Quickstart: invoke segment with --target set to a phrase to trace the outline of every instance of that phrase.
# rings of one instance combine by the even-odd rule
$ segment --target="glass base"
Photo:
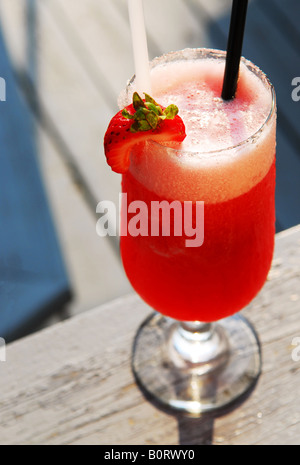
[[[132,361],[133,372],[139,386],[155,401],[174,410],[196,416],[221,409],[231,404],[239,399],[253,388],[261,372],[261,355],[259,341],[253,328],[247,320],[239,314],[235,315],[212,324],[191,323],[187,322],[181,323],[154,312],[140,327],[134,342]]]

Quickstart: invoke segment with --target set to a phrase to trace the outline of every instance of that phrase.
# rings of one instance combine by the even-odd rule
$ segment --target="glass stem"
[[[172,363],[179,368],[194,368],[197,373],[205,373],[215,370],[224,366],[228,359],[229,353],[229,345],[226,337],[218,325],[214,323],[204,323],[198,322],[178,322],[172,329],[169,340],[169,347]]]
[[[184,337],[190,340],[199,340],[203,341],[207,340],[212,337],[214,331],[214,327],[213,323],[204,323],[197,321],[193,322],[181,322],[179,325],[178,330],[182,335]]]

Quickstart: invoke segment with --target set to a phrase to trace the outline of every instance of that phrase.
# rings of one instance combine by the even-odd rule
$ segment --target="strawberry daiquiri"
[[[197,415],[227,405],[253,387],[261,371],[260,347],[252,325],[239,312],[256,296],[265,283],[273,256],[275,227],[275,158],[276,136],[276,101],[274,89],[263,72],[249,61],[241,59],[236,97],[227,102],[221,98],[226,56],[225,52],[202,49],[187,49],[155,59],[151,64],[152,97],[136,95],[134,78],[120,97],[119,103],[122,110],[111,121],[104,139],[106,159],[113,170],[122,174],[122,191],[129,205],[143,205],[136,220],[137,208],[126,211],[122,206],[121,235],[121,254],[125,271],[133,287],[145,302],[157,312],[142,324],[135,339],[132,365],[136,380],[153,397],[170,407]],[[130,227],[133,218],[144,227],[130,235]],[[205,205],[201,225],[197,216],[199,204]],[[197,237],[199,227],[203,232],[202,240],[193,242],[191,232]],[[160,206],[155,216],[149,215],[154,204]],[[186,216],[187,205],[191,214]]]
[[[152,72],[153,97],[162,105],[177,104],[180,115],[185,124],[187,137],[180,137],[185,131],[171,120],[162,121],[159,132],[165,135],[165,141],[178,141],[184,139],[181,143],[164,143],[161,135],[159,140],[153,130],[132,135],[132,141],[136,137],[136,145],[132,147],[130,165],[128,155],[123,170],[123,193],[127,194],[129,203],[137,200],[144,201],[150,207],[151,201],[204,201],[204,239],[202,247],[187,248],[185,244],[186,237],[175,237],[171,230],[170,236],[144,236],[132,237],[128,234],[121,238],[121,250],[124,267],[128,277],[134,288],[147,303],[161,313],[179,320],[215,321],[239,311],[252,300],[264,284],[272,260],[274,241],[275,216],[274,199],[275,177],[275,116],[265,124],[270,112],[272,96],[267,84],[252,72],[250,63],[242,63],[236,98],[228,103],[220,99],[224,69],[224,60],[207,59],[176,61],[176,54],[173,61],[156,65]],[[167,121],[174,132],[173,139],[164,126]],[[139,143],[143,136],[147,141]],[[117,159],[122,160],[119,150]]]

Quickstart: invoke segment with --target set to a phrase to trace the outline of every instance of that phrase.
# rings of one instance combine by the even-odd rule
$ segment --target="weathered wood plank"
[[[209,22],[216,21],[221,17],[228,13],[231,10],[232,0],[215,0],[208,2],[205,0],[189,0],[186,4],[187,8],[189,8],[194,16],[197,20],[197,21],[201,20],[200,17],[205,17],[205,22]]]
[[[47,5],[53,15],[60,24],[63,31],[72,39],[68,31],[76,31],[77,41],[82,43],[82,47],[76,47],[74,38],[73,44],[80,61],[85,64],[85,58],[83,54],[83,47],[98,70],[110,83],[114,91],[116,99],[127,81],[134,73],[132,46],[126,0],[113,0],[109,2],[97,2],[90,0],[83,2],[79,0],[60,2],[56,0],[47,0]],[[166,0],[162,2],[157,0],[150,2],[144,2],[145,18],[149,43],[149,56],[152,58],[172,50],[195,46],[202,42],[204,30],[195,19],[183,0]]]
[[[205,42],[205,27],[204,18],[197,18],[201,21],[198,21],[188,7],[188,2],[181,0],[168,0],[162,2],[158,0],[152,2],[144,2],[144,6],[147,29],[149,36],[158,43],[157,51],[150,48],[150,58],[175,50],[179,50],[190,47],[198,47]]]
[[[216,0],[212,1],[200,0],[190,0],[185,3],[194,16],[198,23],[200,28],[204,23],[205,31],[205,39],[203,43],[197,45],[197,47],[202,47],[217,48],[215,43],[216,37],[218,40],[218,48],[224,50],[226,47],[226,38],[218,26],[218,20],[222,17],[230,12],[232,0]]]
[[[247,400],[226,415],[216,418],[190,419],[167,414],[145,400],[135,384],[130,369],[130,359],[133,338],[140,323],[151,310],[135,296],[126,297],[86,313],[8,346],[6,363],[1,364],[0,444],[89,444],[124,445],[143,444],[147,445],[198,444],[299,444],[300,430],[300,407],[298,399],[300,377],[299,362],[292,360],[293,338],[300,335],[299,309],[300,257],[300,226],[278,235],[276,241],[276,253],[267,283],[261,293],[243,313],[254,323],[262,344],[263,360],[263,371],[255,390]]]
[[[38,71],[33,87],[40,109],[46,116],[45,120],[50,122],[58,136],[60,145],[64,144],[72,158],[72,162],[76,169],[80,171],[81,177],[84,181],[83,189],[88,189],[95,204],[90,207],[95,211],[97,202],[101,200],[111,200],[117,203],[120,183],[120,176],[113,174],[107,165],[103,154],[102,141],[109,120],[115,110],[108,105],[104,96],[94,84],[90,75],[74,53],[72,45],[49,10],[47,2],[36,2],[37,27],[36,56]],[[27,67],[23,44],[15,38],[14,30],[18,29],[21,37],[26,37],[26,24],[24,20],[26,13],[26,2],[22,0],[18,2],[2,2],[2,14],[5,33],[16,68],[26,72]]]
[[[300,195],[300,185],[299,181],[300,177],[300,157],[296,156],[294,148],[290,141],[286,136],[280,126],[281,122],[279,116],[278,123],[277,139],[276,160],[276,167],[277,171],[276,178],[276,190],[275,194],[276,200],[276,213],[279,229],[277,230],[283,230],[293,226],[300,221],[300,207],[299,203]]]
[[[62,2],[54,0],[48,0],[43,4],[56,24],[68,45],[71,51],[88,75],[92,83],[104,99],[109,94],[108,104],[115,110],[117,103],[117,97],[124,86],[133,73],[133,60],[130,55],[131,47],[131,39],[128,18],[122,16],[119,9],[120,1],[111,1],[107,2],[91,0],[82,1],[78,0]]]
[[[264,0],[264,2],[261,2],[261,6],[264,10],[266,15],[271,15],[277,25],[281,25],[281,29],[287,32],[291,46],[299,53],[299,49],[300,31],[299,27],[300,7],[300,3],[296,0],[286,0],[283,3],[282,0]]]
[[[131,289],[117,255],[108,243],[107,238],[96,236],[95,219],[87,207],[84,201],[81,190],[73,183],[68,171],[51,139],[43,129],[37,128],[36,132],[39,155],[43,172],[52,174],[44,179],[51,203],[52,209],[55,213],[54,218],[59,234],[74,293],[73,301],[67,306],[68,314],[73,316],[78,313],[128,293]]]

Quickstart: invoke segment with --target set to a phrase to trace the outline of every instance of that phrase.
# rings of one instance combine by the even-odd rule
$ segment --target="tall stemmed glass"
[[[258,338],[250,323],[239,313],[257,294],[264,284],[272,261],[275,227],[275,211],[274,200],[275,178],[276,105],[274,89],[263,72],[250,62],[242,59],[241,78],[234,103],[220,102],[222,74],[217,72],[214,63],[225,69],[225,52],[202,49],[187,49],[169,54],[152,61],[154,96],[164,100],[164,92],[176,85],[177,76],[181,73],[180,84],[173,103],[178,103],[189,129],[195,124],[197,149],[187,150],[181,146],[164,146],[152,141],[138,145],[132,150],[130,169],[123,177],[122,188],[127,197],[127,204],[136,201],[144,202],[149,213],[154,202],[179,202],[183,210],[186,202],[191,205],[196,216],[196,202],[204,201],[204,243],[199,247],[186,247],[188,236],[184,233],[180,236],[174,233],[175,213],[170,209],[170,234],[148,235],[128,233],[128,225],[133,216],[122,210],[121,252],[124,268],[132,285],[141,298],[155,310],[139,329],[134,343],[132,365],[137,382],[151,396],[166,406],[195,415],[220,408],[231,403],[253,387],[261,371],[261,356]],[[195,105],[193,95],[201,91],[201,79],[209,84],[212,97],[199,111],[201,119],[190,125]],[[134,77],[121,98],[121,106],[130,103],[134,87]],[[205,126],[205,122],[220,118],[218,131]],[[254,129],[243,137],[242,129],[246,120]],[[223,122],[225,133],[229,127],[232,143],[221,137]],[[148,215],[150,232],[152,218]],[[198,71],[202,79],[194,78]],[[230,105],[237,105],[234,113]],[[220,104],[222,108],[221,117],[218,111]],[[184,102],[191,102],[183,109]]]

